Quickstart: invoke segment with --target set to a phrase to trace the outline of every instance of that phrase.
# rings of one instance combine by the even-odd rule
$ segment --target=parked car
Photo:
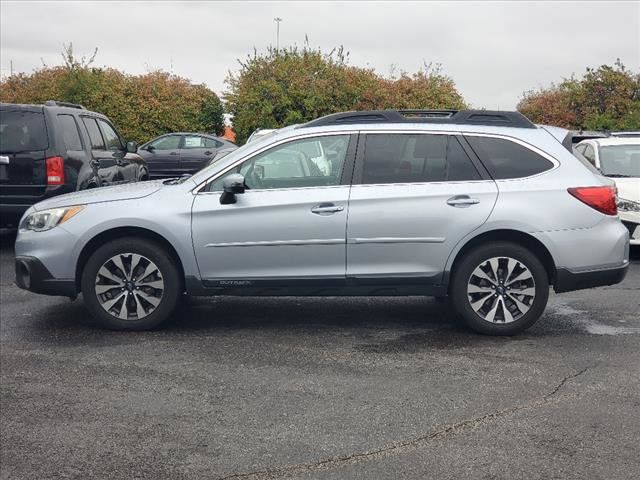
[[[472,329],[486,334],[511,335],[530,327],[544,311],[551,286],[558,292],[619,283],[625,276],[629,262],[629,234],[617,216],[615,183],[578,160],[563,143],[567,130],[538,127],[517,112],[467,111],[384,111],[340,113],[282,129],[268,139],[247,144],[189,178],[150,182],[88,194],[79,193],[51,199],[30,208],[22,220],[16,242],[16,279],[18,286],[35,292],[73,297],[80,292],[94,317],[107,328],[135,330],[155,327],[170,317],[182,295],[429,295],[450,298],[450,304]],[[308,152],[323,151],[330,164],[329,170],[320,169]]]
[[[148,179],[148,172],[144,160],[136,154],[137,146],[134,141],[127,143],[106,116],[85,109],[81,106],[63,102],[47,101],[44,105],[0,104],[0,226],[16,226],[22,214],[32,205],[46,198],[70,192],[98,187]]]
[[[206,134],[194,133],[171,133],[156,138],[139,147],[138,152],[146,161],[148,165],[151,179],[176,177],[186,174],[192,174],[203,168],[220,150],[232,150],[238,148],[235,144],[225,139]]]
[[[615,181],[618,191],[618,211],[623,224],[629,229],[631,245],[640,245],[640,138],[622,135],[618,137],[611,136],[607,138],[586,140],[576,145],[575,150],[606,176],[611,178]]]

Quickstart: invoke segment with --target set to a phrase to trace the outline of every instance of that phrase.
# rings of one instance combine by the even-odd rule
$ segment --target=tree
[[[156,71],[141,75],[127,75],[115,69],[92,67],[97,50],[88,59],[84,57],[79,59],[74,56],[73,48],[70,43],[62,53],[64,65],[51,67],[45,65],[31,74],[13,75],[0,83],[0,101],[12,103],[41,103],[52,99],[81,104],[87,108],[107,115],[127,139],[143,142],[162,134],[175,131],[192,131],[221,133],[223,129],[223,105],[215,93],[203,85],[194,85],[187,79],[161,71]]]
[[[548,88],[535,91],[526,92],[517,109],[535,122],[571,128],[579,128],[592,130],[603,129],[640,129],[640,74],[629,71],[618,59],[613,66],[603,65],[596,69],[587,68],[585,74],[579,79],[572,77]]]
[[[229,74],[226,81],[228,89],[224,95],[227,111],[233,115],[233,120],[239,143],[244,142],[255,128],[279,128],[286,125],[308,121],[321,116],[341,111],[371,109],[402,108],[464,108],[464,102],[451,79],[441,74],[439,70],[426,66],[424,70],[411,75],[404,73],[398,78],[383,78],[372,70],[350,66],[347,62],[348,54],[341,47],[325,53],[315,49],[290,47],[278,50],[270,49],[264,54],[253,53],[240,63],[240,72]]]

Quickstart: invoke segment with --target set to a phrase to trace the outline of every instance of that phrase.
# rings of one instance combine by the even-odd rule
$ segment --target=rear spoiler
[[[563,128],[553,126],[543,125],[537,125],[546,131],[565,147],[568,151],[573,153],[573,144],[576,143],[573,139],[573,132]]]

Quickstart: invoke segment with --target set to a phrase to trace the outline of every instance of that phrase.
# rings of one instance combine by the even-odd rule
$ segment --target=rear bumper
[[[12,226],[17,227],[19,221],[22,216],[33,204],[0,204],[0,227],[8,226]]]
[[[58,279],[54,277],[38,258],[26,256],[19,256],[15,258],[15,282],[18,287],[36,293],[58,296],[76,297],[78,292],[74,280]]]
[[[558,293],[610,285],[620,283],[625,277],[629,266],[629,262],[625,262],[622,266],[608,269],[578,272],[572,272],[568,269],[558,268],[556,272],[556,280],[554,289]]]

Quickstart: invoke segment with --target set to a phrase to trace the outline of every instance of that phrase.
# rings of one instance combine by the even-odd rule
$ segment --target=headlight
[[[56,226],[65,222],[84,209],[83,205],[57,208],[33,212],[23,219],[19,227],[21,230],[46,231],[51,229]]]
[[[618,201],[618,209],[623,211],[632,212],[640,212],[640,202],[638,202],[621,198],[619,198]]]

